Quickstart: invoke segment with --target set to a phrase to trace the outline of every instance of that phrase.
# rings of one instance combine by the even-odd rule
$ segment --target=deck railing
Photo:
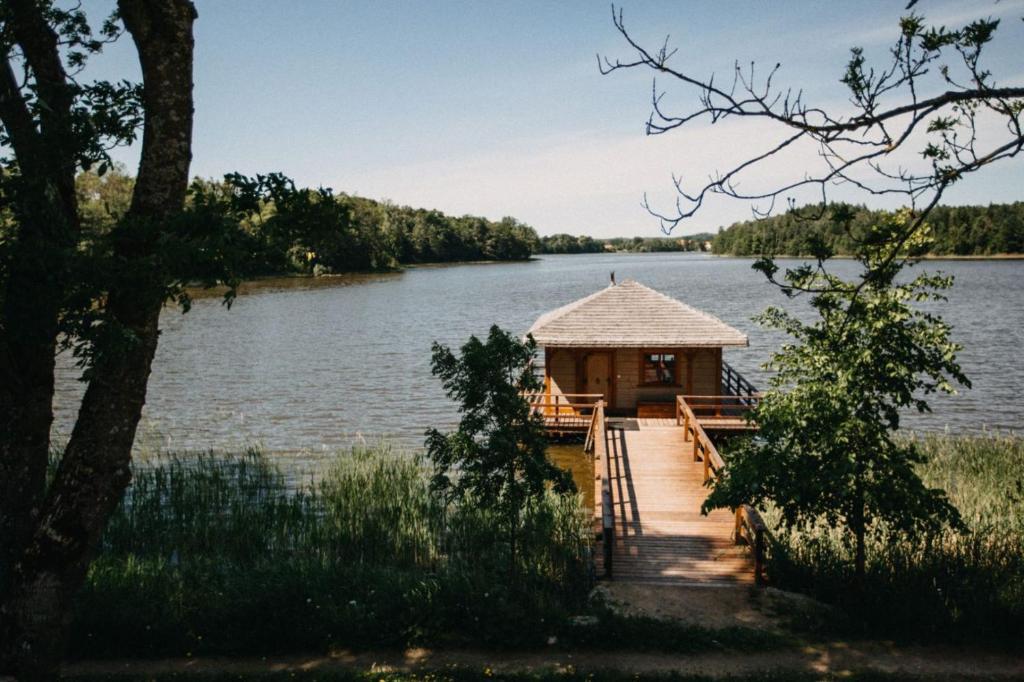
[[[595,475],[600,503],[600,516],[604,574],[606,578],[612,578],[614,541],[614,514],[611,483],[612,478],[611,463],[607,450],[606,425],[604,410],[605,405],[603,400],[599,400],[595,403],[590,426],[585,442],[585,451],[593,454]]]
[[[587,431],[597,402],[604,398],[603,394],[574,394],[533,392],[523,394],[533,413],[539,415],[544,421],[549,432],[581,433]]]
[[[721,385],[723,394],[731,396],[746,397],[752,397],[758,395],[759,393],[755,386],[744,377],[729,364],[723,361],[722,364]]]
[[[684,440],[692,443],[692,455],[695,461],[703,461],[703,479],[705,483],[721,475],[725,468],[726,464],[711,439],[706,433],[693,409],[684,396],[679,395],[676,401],[676,419],[678,424],[684,427]],[[743,542],[749,546],[753,554],[755,579],[756,584],[764,585],[764,570],[765,550],[767,539],[767,528],[759,514],[752,506],[745,504],[735,509],[735,527],[734,536],[737,543]]]
[[[683,398],[695,415],[712,417],[745,417],[758,405],[761,396],[758,392],[743,396],[735,395],[683,395],[678,397]],[[681,416],[677,404],[677,422]]]

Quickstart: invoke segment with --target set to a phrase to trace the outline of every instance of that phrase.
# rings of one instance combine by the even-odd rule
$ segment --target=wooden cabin
[[[629,279],[541,315],[528,331],[544,351],[544,391],[549,407],[561,397],[567,405],[594,400],[602,396],[609,415],[648,417],[675,417],[677,396],[710,397],[754,392],[723,360],[723,348],[748,346],[748,336],[713,316]],[[573,410],[554,408],[557,414]]]

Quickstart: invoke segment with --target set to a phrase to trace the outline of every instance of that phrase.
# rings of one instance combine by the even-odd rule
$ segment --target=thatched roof
[[[713,316],[680,302],[632,280],[626,280],[542,315],[529,330],[540,346],[561,347],[627,347],[634,348],[748,346],[747,336]]]

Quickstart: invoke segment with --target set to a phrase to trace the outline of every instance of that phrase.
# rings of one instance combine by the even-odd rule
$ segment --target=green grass
[[[936,640],[1017,643],[1024,634],[1024,440],[1011,437],[964,437],[928,436],[918,441],[928,460],[919,470],[927,485],[944,488],[969,528],[965,534],[949,530],[930,536],[905,537],[876,532],[869,546],[866,578],[862,592],[852,589],[852,550],[841,532],[822,526],[808,533],[776,533],[768,567],[769,580],[778,587],[806,592],[824,601],[838,605],[849,619],[841,625],[865,635],[910,640]]]
[[[517,584],[509,588],[507,546],[495,515],[471,504],[446,504],[429,489],[429,472],[419,460],[378,448],[339,454],[319,483],[303,491],[289,488],[282,473],[258,452],[166,457],[137,469],[128,495],[110,523],[75,608],[69,643],[71,655],[88,657],[322,651],[334,646],[389,646],[421,643],[541,644],[572,612],[582,607],[590,586],[589,521],[578,498],[551,494],[523,514]]]

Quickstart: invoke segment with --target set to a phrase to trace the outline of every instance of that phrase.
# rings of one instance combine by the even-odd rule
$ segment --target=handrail
[[[729,395],[683,395],[678,397],[684,399],[694,411],[699,411],[704,414],[713,409],[714,416],[718,417],[725,416],[741,416],[753,409],[760,403],[761,393],[753,393],[747,396]]]
[[[757,388],[730,365],[723,361],[722,368],[721,385],[725,394],[736,396],[752,397],[759,394]]]
[[[684,440],[688,441],[692,440],[693,446],[692,452],[694,461],[703,461],[703,479],[706,484],[713,477],[718,478],[727,465],[690,406],[681,394],[676,399],[676,424],[684,427]],[[755,581],[757,585],[764,585],[764,559],[768,530],[757,511],[750,505],[745,504],[735,509],[735,540],[744,542],[751,548],[754,559]]]
[[[603,565],[606,577],[610,579],[612,575],[614,540],[614,516],[611,486],[611,463],[607,453],[606,424],[603,399],[595,403],[595,408],[585,443],[585,451],[593,453],[596,483],[599,490],[598,496],[600,507],[602,549],[603,553]]]
[[[754,568],[756,585],[765,585],[764,570],[765,546],[768,535],[768,529],[757,510],[748,504],[743,504],[735,510],[735,535],[737,542],[742,538],[752,550],[755,564]]]
[[[559,402],[561,401],[534,401],[529,403],[530,405],[538,407],[567,407],[589,409],[594,409],[595,403]]]
[[[526,397],[545,397],[549,396],[553,398],[557,397],[578,398],[592,398],[599,399],[604,397],[604,394],[590,393],[568,393],[554,392],[548,393],[544,391],[537,391],[533,392],[525,392],[522,394]]]
[[[523,392],[522,395],[529,405],[531,412],[544,418],[550,428],[556,431],[567,429],[571,432],[581,431],[586,427],[585,418],[593,413],[596,403],[603,398],[603,394],[572,394],[541,392]],[[587,402],[579,402],[580,398]]]
[[[758,393],[753,393],[748,396],[746,395],[692,395],[688,394],[680,396],[687,399],[699,399],[720,400],[724,401],[728,400],[741,401],[745,401],[753,398],[757,399],[762,397],[762,394]]]

